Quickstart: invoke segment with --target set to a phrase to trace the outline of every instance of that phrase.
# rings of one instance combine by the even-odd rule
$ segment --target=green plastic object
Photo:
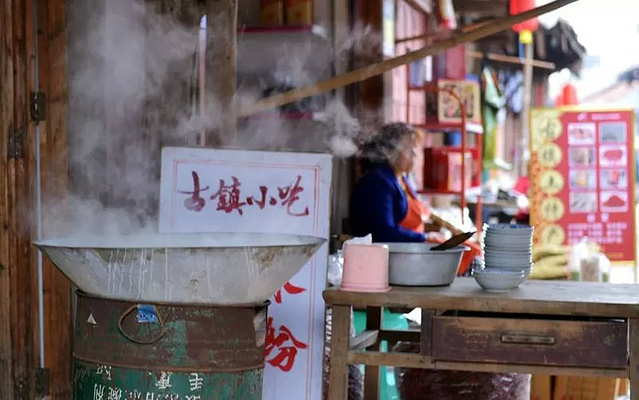
[[[380,379],[380,400],[400,400],[400,398],[395,377],[395,372],[393,368],[382,366],[380,372],[382,379]],[[409,328],[407,319],[400,313],[393,313],[384,308],[383,321],[383,328],[387,330],[406,330]],[[366,313],[363,311],[354,311],[354,323],[357,335],[366,329]],[[388,352],[388,343],[384,340],[381,345],[381,351]]]

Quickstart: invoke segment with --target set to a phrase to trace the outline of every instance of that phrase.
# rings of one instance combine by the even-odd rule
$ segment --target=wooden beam
[[[525,59],[523,60],[517,57],[510,56],[492,53],[485,53],[477,51],[467,51],[467,55],[471,57],[481,59],[486,58],[489,60],[502,63],[521,65],[525,65],[528,61]],[[537,60],[532,60],[531,63],[533,67],[554,71],[556,67],[554,63],[545,61]]]
[[[478,372],[544,374],[571,376],[596,376],[619,377],[628,377],[628,369],[606,369],[533,365],[521,364],[479,363],[461,362],[451,362],[434,360],[430,357],[412,353],[394,352],[348,351],[347,356],[347,364],[359,364],[381,366],[383,365],[408,368],[444,370],[473,371]]]
[[[246,107],[240,111],[239,116],[245,117],[300,100],[304,98],[334,90],[341,87],[366,80],[389,71],[395,68],[447,50],[454,47],[483,38],[507,29],[516,24],[563,7],[579,0],[555,0],[555,1],[520,14],[507,17],[497,20],[473,30],[436,43],[434,45],[349,72],[321,82],[298,89],[279,94],[260,100],[253,104]]]
[[[426,40],[440,40],[447,39],[455,35],[455,34],[459,34],[472,31],[491,22],[492,21],[483,21],[477,23],[466,25],[458,28],[454,30],[444,30],[429,32],[414,36],[404,38],[396,39],[394,43],[398,44],[411,41]]]
[[[349,344],[349,349],[355,351],[362,350],[371,346],[377,342],[379,335],[379,331],[375,330],[367,330],[350,339]]]

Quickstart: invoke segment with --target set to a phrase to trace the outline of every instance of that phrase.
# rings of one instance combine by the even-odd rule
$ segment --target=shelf
[[[409,85],[408,87],[408,91],[422,91],[430,89],[433,89],[437,87],[437,86],[438,85],[430,83],[432,84],[426,84],[419,86]]]
[[[448,191],[436,189],[431,189],[425,188],[427,189],[422,189],[418,191],[417,190],[418,194],[429,195],[461,195],[461,191]]]
[[[415,124],[414,127],[427,131],[440,131],[444,132],[453,131],[460,131],[462,127],[461,123],[448,123],[432,122],[428,122],[424,124]],[[466,130],[468,133],[479,134],[483,134],[483,128],[481,124],[469,122],[466,125]]]

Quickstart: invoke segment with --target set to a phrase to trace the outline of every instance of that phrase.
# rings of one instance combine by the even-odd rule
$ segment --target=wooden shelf
[[[443,132],[458,131],[462,130],[462,126],[461,123],[449,123],[431,122],[427,122],[424,124],[417,124],[413,126],[423,130],[428,131],[439,131]],[[466,130],[468,133],[479,134],[483,134],[483,128],[481,124],[469,122],[470,123],[466,123]]]

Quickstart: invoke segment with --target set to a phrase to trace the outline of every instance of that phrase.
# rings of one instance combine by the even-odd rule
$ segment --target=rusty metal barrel
[[[75,327],[74,348],[74,400],[224,400],[257,400],[262,398],[264,347],[268,304],[249,306],[210,306],[175,304],[141,304],[101,298],[78,292]]]

